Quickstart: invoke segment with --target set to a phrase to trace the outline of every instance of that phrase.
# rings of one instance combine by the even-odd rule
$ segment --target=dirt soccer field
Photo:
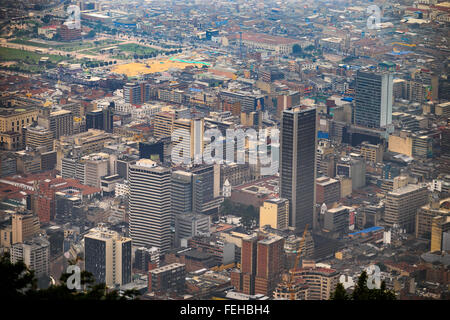
[[[117,73],[124,74],[129,77],[133,77],[142,74],[148,74],[167,71],[172,68],[183,69],[189,66],[194,66],[200,68],[204,66],[204,65],[209,66],[209,63],[196,61],[186,60],[181,59],[173,57],[172,58],[150,59],[145,62],[147,63],[137,63],[135,62],[116,66],[111,70]]]

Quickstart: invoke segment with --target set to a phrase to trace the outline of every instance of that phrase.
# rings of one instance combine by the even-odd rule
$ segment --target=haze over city
[[[272,300],[450,300],[450,82],[449,75],[450,2],[437,0],[336,0],[332,1],[200,0],[99,0],[4,0],[0,6],[0,292],[0,297],[33,300],[181,300],[178,316],[273,315]],[[196,300],[225,300],[227,305],[206,305],[192,304]],[[247,305],[232,305],[233,301],[244,301]]]

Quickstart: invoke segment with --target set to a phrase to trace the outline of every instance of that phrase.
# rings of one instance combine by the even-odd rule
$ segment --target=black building
[[[140,142],[139,145],[139,157],[141,158],[150,159],[156,161],[163,162],[164,158],[164,144],[162,141],[154,143],[144,142]]]
[[[86,129],[95,129],[102,130],[109,133],[113,133],[113,125],[114,105],[113,101],[109,107],[101,110],[95,110],[90,112],[86,114]]]
[[[280,178],[280,197],[289,199],[290,205],[289,225],[296,228],[296,231],[302,232],[307,223],[312,228],[314,220],[315,187],[316,147],[316,108],[308,108],[294,107],[283,112],[281,127]]]

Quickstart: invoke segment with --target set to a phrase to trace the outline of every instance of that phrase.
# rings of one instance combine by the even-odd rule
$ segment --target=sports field
[[[145,62],[147,63],[136,63],[136,62],[125,64],[119,65],[114,67],[112,71],[117,73],[124,74],[129,77],[137,76],[140,74],[148,74],[167,71],[172,68],[184,69],[188,66],[194,66],[200,68],[206,65],[210,65],[207,63],[188,60],[183,60],[175,58],[163,58],[159,59],[150,59]]]

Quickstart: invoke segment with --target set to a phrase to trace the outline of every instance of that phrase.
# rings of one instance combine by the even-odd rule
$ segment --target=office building
[[[60,226],[51,226],[49,227],[45,230],[47,235],[48,240],[50,244],[50,257],[53,258],[59,257],[63,254],[64,244],[64,228]]]
[[[0,154],[0,177],[4,177],[9,176],[16,174],[17,170],[17,161],[15,155],[12,153],[8,153],[4,152]]]
[[[131,246],[132,242],[130,238],[122,237],[116,232],[108,229],[103,226],[99,226],[90,230],[84,237],[84,244],[85,248],[84,252],[85,266],[86,271],[92,273],[97,283],[104,283],[109,287],[113,287],[117,285],[123,285],[131,282]]]
[[[430,251],[433,252],[438,251],[445,252],[450,250],[450,216],[437,216],[432,219],[431,236],[431,247]]]
[[[306,108],[296,107],[291,109],[283,111],[281,127],[280,178],[280,197],[288,199],[290,202],[289,226],[294,228],[300,233],[307,223],[312,228],[314,219],[316,162],[317,135],[316,132],[316,108]]]
[[[328,300],[334,291],[339,280],[339,274],[336,270],[322,267],[317,267],[314,263],[310,263],[306,261],[304,261],[301,268],[299,268],[293,272],[294,280],[300,279],[304,281],[308,286],[308,300]]]
[[[94,187],[99,188],[101,187],[101,178],[109,175],[110,161],[108,154],[99,153],[97,154],[91,154],[87,156],[82,158],[81,161],[85,166],[85,179],[84,184]]]
[[[231,283],[235,288],[236,291],[251,295],[256,294],[261,294],[271,296],[281,278],[281,274],[283,270],[283,265],[282,261],[283,257],[284,238],[277,236],[262,237],[254,236],[250,236],[242,239],[241,264],[240,270],[233,270],[231,274]]]
[[[184,264],[177,263],[173,263],[168,265],[154,269],[149,271],[148,278],[148,292],[162,293],[166,293],[168,292],[180,294],[184,293],[185,289],[186,273],[186,269]]]
[[[284,238],[277,236],[272,236],[259,241],[257,245],[257,264],[255,280],[255,294],[263,294],[270,297],[281,279],[281,274],[283,270],[283,258]]]
[[[435,193],[431,195],[429,203],[419,208],[417,212],[416,219],[416,237],[418,238],[430,240],[431,234],[432,224],[434,217],[441,216],[450,216],[450,208],[449,206],[450,198],[440,200],[438,195]]]
[[[38,278],[45,277],[50,275],[49,263],[50,259],[50,244],[45,237],[39,236],[25,241],[20,243],[12,244],[10,254],[10,259],[12,263],[16,263],[20,261],[23,261],[29,269],[35,271],[35,277]]]
[[[81,162],[79,158],[62,158],[61,163],[61,176],[65,179],[70,178],[78,180],[80,183],[85,184],[85,163]]]
[[[126,103],[128,103],[134,105],[140,105],[150,100],[150,84],[146,83],[143,81],[136,83],[126,83],[123,88],[123,95]]]
[[[350,215],[348,207],[339,206],[339,207],[328,209],[324,214],[324,228],[329,231],[337,233],[346,233],[349,229],[349,217]]]
[[[109,133],[113,133],[113,122],[114,108],[109,106],[109,107],[103,109],[97,110],[92,111],[86,114],[86,128],[87,130],[91,129],[95,129],[102,130]]]
[[[192,192],[193,188],[192,183],[192,173],[180,170],[172,172],[171,185],[171,201],[172,219],[175,219],[175,216],[179,214],[186,214],[192,211]]]
[[[36,188],[32,198],[35,204],[34,211],[39,218],[40,223],[48,223],[54,220],[56,212],[56,195],[55,197],[56,190],[51,186],[51,181],[47,180],[36,182]]]
[[[22,128],[30,125],[37,120],[38,116],[38,111],[34,108],[27,107],[15,108],[6,108],[0,107],[0,133],[15,132],[22,133]]]
[[[450,173],[450,126],[446,126],[448,127],[443,128],[441,132],[441,151],[440,162],[441,172],[444,173]]]
[[[139,142],[139,158],[151,159],[152,160],[158,162],[163,162],[164,160],[164,144],[163,140],[158,142],[153,143],[147,142]]]
[[[366,185],[366,164],[364,158],[353,156],[348,157],[341,157],[336,164],[336,175],[342,177],[350,178],[351,180],[352,190],[356,190],[362,188]]]
[[[340,181],[338,180],[323,176],[316,179],[316,203],[322,205],[324,202],[328,206],[330,206],[336,202],[338,202],[340,198]]]
[[[155,247],[148,248],[146,247],[140,247],[135,249],[134,256],[134,260],[133,269],[139,272],[147,273],[149,270],[154,269],[159,267],[160,261],[160,256],[161,254],[159,249]]]
[[[196,235],[188,240],[187,246],[193,249],[204,252],[213,256],[216,265],[227,265],[231,263],[235,263],[236,255],[236,244],[232,243],[225,242],[215,236],[201,235]]]
[[[179,150],[172,153],[172,162],[176,164],[190,163],[196,159],[202,161],[204,141],[203,143],[204,135],[204,119],[186,119],[182,118],[174,121],[174,128],[175,140],[173,143],[173,150]]]
[[[11,220],[12,232],[12,244],[21,243],[31,239],[38,234],[40,230],[40,226],[39,219],[37,216],[30,213],[22,213],[19,212],[12,214]]]
[[[30,126],[25,129],[25,144],[27,148],[31,149],[36,150],[43,147],[43,152],[49,152],[53,151],[54,145],[54,141],[53,134],[51,131],[39,126]]]
[[[66,22],[60,26],[58,30],[62,41],[70,41],[77,40],[82,38],[81,32],[81,28],[79,28],[73,27],[73,20],[71,24]]]
[[[202,165],[190,169],[192,176],[192,212],[204,214],[208,215],[217,213],[223,199],[220,195],[220,164],[213,164],[211,165]]]
[[[192,168],[188,171],[179,170],[172,172],[172,182],[171,186],[172,196],[172,218],[178,214],[185,214],[190,212],[209,215],[217,212],[223,198],[220,195],[220,169],[219,165],[201,165]]]
[[[424,103],[428,101],[438,101],[439,83],[439,78],[438,74],[432,72],[424,68],[418,68],[411,73],[411,79],[408,84],[409,94],[409,100],[412,102]]]
[[[133,244],[137,246],[153,246],[159,248],[163,254],[170,248],[171,236],[170,226],[171,220],[171,173],[170,169],[159,166],[154,162],[148,159],[142,159],[129,167],[129,181],[130,189],[129,204],[130,212],[129,216],[130,236],[133,240]]]
[[[388,226],[398,225],[401,229],[405,229],[408,234],[415,231],[416,216],[418,209],[428,202],[428,191],[426,186],[411,184],[388,193],[386,197],[385,208],[385,215],[384,219]]]
[[[71,136],[73,133],[73,115],[71,111],[62,109],[60,110],[51,112],[49,108],[39,110],[38,125],[43,127],[49,130],[53,133],[53,138],[58,139],[62,136]]]
[[[359,70],[356,76],[355,101],[354,124],[371,128],[381,128],[386,127],[392,123],[392,110],[393,88],[393,75],[387,72],[377,72]]]
[[[279,198],[275,198],[264,201],[263,206],[260,207],[260,213],[259,221],[260,229],[267,225],[275,229],[284,230],[288,229],[289,215],[289,202],[287,199]]]
[[[382,163],[383,161],[383,153],[384,155],[383,145],[381,144],[374,145],[367,142],[363,142],[361,145],[361,154],[365,161],[375,163]]]
[[[220,91],[220,100],[225,101],[232,104],[238,102],[240,105],[241,112],[248,113],[258,110],[264,111],[264,96],[260,95],[255,95],[249,92],[242,92]]]
[[[166,137],[170,137],[172,134],[173,130],[174,122],[176,118],[175,113],[166,111],[164,111],[155,115],[154,122],[154,136],[156,139],[160,139]]]
[[[209,234],[210,230],[210,217],[205,215],[192,213],[185,214],[175,214],[175,230],[176,246],[180,245],[182,239],[189,239],[197,235],[205,234]]]

